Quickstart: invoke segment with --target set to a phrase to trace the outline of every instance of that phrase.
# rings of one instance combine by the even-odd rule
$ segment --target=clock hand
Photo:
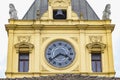
[[[61,54],[57,54],[56,56],[51,59],[52,62],[54,59],[60,55]]]
[[[68,55],[63,54],[59,54],[65,57],[68,57]]]
[[[71,59],[68,55],[60,53],[58,54],[50,60],[53,61],[56,57],[60,56],[60,55],[65,57],[65,58],[69,57],[67,58]]]
[[[65,57],[66,58],[68,58],[68,60],[72,60],[72,58],[66,54],[59,54]]]
[[[65,57],[66,59],[67,57],[70,62],[72,59],[71,57],[66,54],[59,54]]]
[[[65,57],[67,57],[67,56],[61,53],[57,54],[56,56],[51,59],[52,62],[56,57],[57,57],[61,55]]]
[[[63,55],[65,54],[62,55],[66,58],[68,57],[70,59],[72,58],[67,55]]]

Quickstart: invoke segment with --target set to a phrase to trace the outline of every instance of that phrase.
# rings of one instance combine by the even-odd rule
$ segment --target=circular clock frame
[[[75,52],[73,47],[69,42],[62,40],[57,40],[52,42],[47,46],[47,47],[45,51],[45,57],[48,63],[54,67],[59,68],[64,68],[68,66],[73,63],[73,62],[75,58]]]

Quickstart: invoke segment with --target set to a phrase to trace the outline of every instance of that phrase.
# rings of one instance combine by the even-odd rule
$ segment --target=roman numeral
[[[71,48],[68,48],[68,50],[71,50]]]
[[[57,43],[60,45],[62,45],[62,43]]]
[[[54,47],[56,47],[56,44],[53,44]]]
[[[63,64],[60,63],[57,65],[61,66]]]
[[[67,59],[70,61],[73,59],[71,58]]]
[[[51,53],[47,53],[47,55],[51,55]]]
[[[73,53],[70,53],[70,55],[73,55]]]
[[[67,62],[64,63],[67,64]]]
[[[66,46],[67,46],[67,44],[63,45]]]
[[[50,47],[49,50],[52,50]]]
[[[56,64],[55,60],[53,63],[54,64]]]
[[[47,59],[49,59],[51,62],[52,58],[51,57]]]

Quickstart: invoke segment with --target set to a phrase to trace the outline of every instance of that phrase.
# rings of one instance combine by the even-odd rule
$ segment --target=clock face
[[[53,66],[58,68],[62,68],[67,66],[71,64],[73,61],[75,57],[75,52],[72,46],[67,42],[61,40],[53,42],[49,45],[48,46],[46,49],[45,56],[48,62],[49,63]]]

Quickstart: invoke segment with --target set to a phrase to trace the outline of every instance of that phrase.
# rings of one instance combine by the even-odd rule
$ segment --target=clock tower
[[[111,20],[108,19],[104,20],[100,20],[99,18],[90,6],[86,0],[35,0],[33,4],[32,4],[30,8],[24,16],[23,19],[10,19],[8,24],[5,25],[8,33],[8,50],[7,65],[6,76],[10,78],[21,77],[25,77],[48,76],[58,74],[63,74],[67,73],[76,74],[81,74],[95,76],[104,76],[111,77],[115,75],[113,59],[112,42],[112,35],[111,35],[115,25],[111,24]]]

